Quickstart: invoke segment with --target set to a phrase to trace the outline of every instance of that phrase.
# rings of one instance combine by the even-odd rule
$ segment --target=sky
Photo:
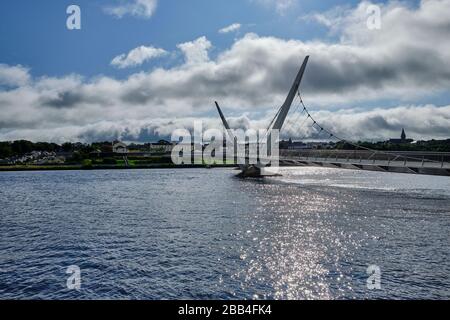
[[[175,129],[192,128],[195,120],[202,120],[206,128],[221,128],[213,101],[218,100],[234,128],[265,128],[282,103],[305,56],[309,55],[310,59],[300,90],[304,101],[318,122],[337,135],[352,140],[380,140],[398,137],[403,127],[412,139],[450,139],[450,0],[395,1],[233,0],[58,0],[5,0],[0,3],[0,140],[65,141],[87,142],[109,140],[145,142],[169,137]],[[283,135],[306,139],[314,136],[314,130],[302,124],[294,109]],[[72,4],[80,8],[81,29],[70,30],[66,24],[71,15],[66,9]],[[378,24],[373,28],[374,8],[380,12]]]

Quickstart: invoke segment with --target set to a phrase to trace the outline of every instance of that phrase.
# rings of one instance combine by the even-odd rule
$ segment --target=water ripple
[[[264,180],[242,180],[234,178],[235,170],[218,169],[118,171],[18,172],[0,173],[0,299],[329,299],[377,298],[414,299],[424,298],[441,299],[450,297],[449,273],[450,183],[448,178],[313,168],[283,169],[283,176]],[[374,291],[366,289],[367,267],[373,264],[380,266],[382,273],[382,290]],[[82,287],[80,291],[66,289],[67,269],[72,264],[81,268]]]

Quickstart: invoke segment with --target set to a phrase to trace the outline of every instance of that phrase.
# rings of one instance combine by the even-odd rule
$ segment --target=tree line
[[[92,152],[112,152],[112,143],[108,141],[102,142],[97,142],[89,144],[78,142],[74,143],[68,142],[60,144],[45,142],[33,142],[25,140],[12,141],[0,142],[0,159],[16,156],[22,156],[33,151],[60,152],[68,152],[77,153],[79,157],[83,158],[83,155],[87,155]],[[393,144],[387,141],[383,142],[368,142],[360,141],[356,143],[357,145],[374,150],[391,151],[420,151],[443,152],[450,152],[450,139],[445,140],[439,140],[419,141],[415,143]],[[359,148],[346,142],[338,142],[335,146],[336,149],[345,150],[355,150]],[[138,150],[145,147],[147,144],[140,145],[138,144],[132,144],[129,148]]]
[[[33,151],[60,152],[77,152],[83,154],[87,154],[99,150],[103,152],[112,152],[112,146],[111,142],[98,142],[90,144],[86,144],[79,142],[75,143],[67,142],[60,145],[60,144],[44,142],[33,142],[25,140],[18,140],[16,141],[10,141],[0,142],[0,159],[8,158],[15,156],[22,156],[29,153]]]
[[[354,145],[350,143],[342,141],[335,144],[335,148],[341,150],[359,150],[358,146],[374,150],[387,151],[413,151],[436,152],[450,152],[450,138],[445,140],[440,140],[418,141],[414,143],[390,143],[389,141],[379,142],[371,142],[359,141]]]

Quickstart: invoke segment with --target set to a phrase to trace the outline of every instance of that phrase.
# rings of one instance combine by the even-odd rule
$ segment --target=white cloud
[[[267,7],[274,7],[277,13],[282,15],[286,13],[286,11],[293,7],[297,2],[296,0],[249,0],[251,1],[264,6]]]
[[[110,6],[105,8],[105,12],[120,18],[124,17],[125,15],[138,16],[136,17],[150,18],[154,13],[156,9],[157,5],[157,0],[131,0],[127,1],[121,0],[118,4],[114,6]]]
[[[28,74],[28,69],[20,65],[14,66],[9,66],[5,64],[0,64],[0,85],[13,86],[22,86],[27,84],[30,79],[29,72]]]
[[[159,48],[155,48],[151,46],[147,47],[143,45],[132,50],[127,54],[122,54],[114,58],[111,62],[113,66],[121,69],[129,67],[134,67],[140,65],[149,60],[163,56],[168,53],[164,50]]]
[[[176,46],[184,53],[186,62],[189,65],[200,64],[209,61],[208,52],[212,45],[210,41],[204,36],[199,38],[194,41],[183,43]]]
[[[224,34],[236,31],[240,29],[241,28],[241,24],[237,23],[233,23],[235,24],[232,24],[219,30],[218,32]]]

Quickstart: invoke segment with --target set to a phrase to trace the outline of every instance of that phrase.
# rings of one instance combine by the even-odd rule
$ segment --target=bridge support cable
[[[306,109],[302,108],[301,112],[298,112],[301,106],[301,105],[300,101],[297,101],[295,105],[294,110],[292,113],[292,118],[287,118],[286,124],[284,127],[287,133],[290,129],[291,130],[295,131],[295,126],[298,120],[300,120],[303,115],[304,115]]]
[[[402,159],[406,162],[409,158],[409,160],[417,161],[422,163],[426,161],[429,162],[441,164],[441,161],[431,160],[433,159],[418,158],[390,152],[386,152],[381,150],[377,150],[362,146],[340,137],[333,133],[329,130],[319,124],[311,114],[308,109],[304,103],[299,91],[297,93],[304,111],[306,111],[307,119],[311,119],[312,123],[312,127],[316,126],[316,130],[319,130],[319,134],[322,132],[326,133],[330,139],[334,139],[341,142],[348,144],[358,149],[369,151],[373,153],[370,158],[374,157],[378,154],[386,155],[389,160],[389,163],[398,159]],[[390,157],[394,157],[393,161]]]
[[[267,139],[273,124],[278,117],[281,111],[281,106],[278,111],[270,123],[267,129],[265,135],[259,140],[262,141],[266,141]],[[301,105],[300,101],[294,101],[298,98],[297,97],[296,95],[292,104],[291,109],[289,113],[295,114],[297,112]],[[287,120],[286,124],[284,127],[289,127],[292,125],[291,122],[295,123],[296,120],[294,120],[286,118]],[[297,118],[301,118],[301,115],[305,112],[304,108],[301,113],[297,114]],[[294,107],[294,111],[292,113],[292,106]]]
[[[306,115],[305,119],[301,122],[297,129],[302,129],[307,122],[310,118],[313,122],[309,127],[313,128],[315,130],[317,129],[314,127],[314,121],[306,108],[302,103],[301,99],[299,95],[297,95],[298,101],[301,107],[302,105],[302,109],[301,113],[297,114],[297,119],[293,120],[294,126],[297,121],[301,119],[301,116]],[[307,137],[311,134],[307,132],[304,134],[300,135],[298,131],[296,133],[294,129],[294,136],[298,139],[303,140],[307,138]]]

